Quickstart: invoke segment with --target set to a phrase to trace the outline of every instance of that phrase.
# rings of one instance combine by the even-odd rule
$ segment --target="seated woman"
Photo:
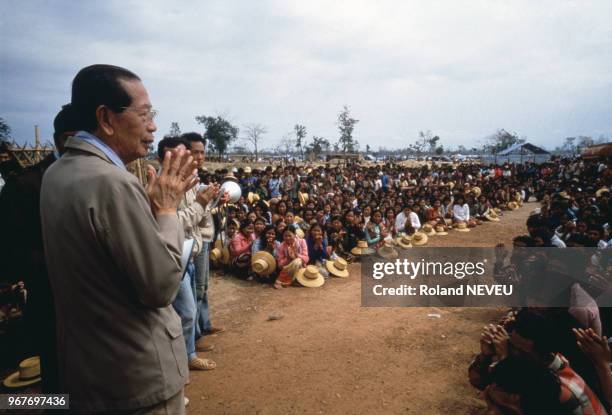
[[[287,205],[285,201],[281,201],[276,204],[274,213],[272,215],[272,221],[275,223],[279,220],[284,218],[287,211]]]
[[[376,249],[383,245],[385,239],[389,234],[388,232],[382,223],[382,213],[377,209],[372,215],[371,221],[368,222],[365,228],[365,238],[367,242],[369,247]]]
[[[439,225],[444,226],[445,230],[447,230],[446,222],[444,220],[444,214],[440,200],[436,198],[430,208],[426,210],[426,217],[427,223],[435,227],[435,226]]]
[[[267,225],[263,230],[259,238],[255,239],[252,245],[252,254],[255,254],[257,252],[264,251],[270,253],[276,259],[278,255],[278,250],[280,246],[280,242],[276,240],[276,232],[275,227],[271,225]],[[265,277],[268,282],[275,282],[278,274],[276,271],[275,271]]]
[[[485,195],[481,194],[478,199],[475,205],[474,212],[474,216],[477,220],[484,221],[489,220],[485,216],[489,211],[492,207],[488,201]]]
[[[260,217],[256,217],[255,219],[248,218],[253,221],[254,227],[254,238],[255,240],[259,239],[262,235],[263,232],[266,227],[265,219]]]
[[[283,219],[279,219],[279,220],[275,222],[276,237],[277,241],[282,242],[283,242],[283,238],[284,232],[287,227]]]
[[[275,288],[280,288],[288,286],[292,283],[298,270],[305,268],[309,261],[308,250],[305,239],[297,238],[294,230],[288,227],[284,232],[283,236],[283,240],[278,249],[277,261],[280,272],[278,277],[274,285]]]
[[[468,205],[462,195],[458,195],[453,206],[453,223],[459,223],[463,222],[469,227],[476,227],[476,222],[470,216],[470,210]]]
[[[240,223],[239,231],[233,238],[229,247],[231,259],[230,268],[238,277],[247,278],[249,273],[251,257],[251,250],[254,237],[254,225],[250,220],[246,219]]]
[[[395,223],[396,217],[395,212],[392,207],[388,207],[385,211],[385,216],[383,220],[383,223],[386,229],[390,232],[390,236],[394,239],[397,235],[397,233],[395,227]]]
[[[317,266],[323,275],[327,275],[327,271],[325,267],[325,262],[329,259],[330,249],[328,246],[327,241],[321,227],[317,223],[311,226],[306,239],[308,250],[309,260],[308,264]]]

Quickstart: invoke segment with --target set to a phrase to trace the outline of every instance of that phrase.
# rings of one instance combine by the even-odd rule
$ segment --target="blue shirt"
[[[82,140],[94,146],[104,153],[115,165],[125,170],[127,169],[124,164],[117,154],[105,143],[97,137],[85,131],[78,131],[76,135],[72,138]]]

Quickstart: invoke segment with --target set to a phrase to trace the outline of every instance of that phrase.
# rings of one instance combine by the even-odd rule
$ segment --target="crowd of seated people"
[[[606,163],[565,160],[557,164],[544,166],[535,180],[534,195],[542,205],[532,211],[526,222],[527,234],[514,238],[512,252],[498,245],[495,275],[499,282],[511,282],[521,287],[520,298],[521,307],[512,308],[498,323],[485,326],[480,339],[480,352],[469,367],[469,377],[471,384],[482,391],[489,414],[608,414],[612,405],[612,358],[608,341],[612,332],[611,297],[612,263],[611,214],[612,199],[610,195],[611,172]]]
[[[453,166],[425,165],[418,167],[407,167],[394,163],[379,165],[350,164],[342,166],[289,166],[258,169],[247,167],[205,173],[201,179],[205,183],[231,180],[241,184],[242,197],[216,217],[219,231],[213,254],[213,261],[228,272],[249,279],[261,277],[253,269],[252,256],[264,247],[274,259],[274,272],[264,275],[264,279],[278,288],[289,286],[308,265],[316,266],[323,276],[327,276],[325,263],[341,258],[350,263],[362,254],[372,252],[390,243],[400,247],[396,242],[402,238],[424,240],[422,235],[446,234],[451,231],[469,232],[473,228],[489,221],[499,221],[505,212],[515,210],[531,198],[541,202],[542,208],[530,219],[542,244],[585,243],[580,237],[569,235],[573,230],[565,217],[576,217],[578,211],[586,227],[604,243],[603,224],[594,224],[592,210],[603,216],[608,214],[608,194],[604,177],[610,169],[605,164],[575,160],[562,160],[544,164],[506,164],[501,166],[477,164],[461,164]],[[586,194],[600,195],[598,204],[593,206]],[[553,230],[550,242],[541,231],[543,226]],[[578,183],[585,183],[582,193],[576,193]]]

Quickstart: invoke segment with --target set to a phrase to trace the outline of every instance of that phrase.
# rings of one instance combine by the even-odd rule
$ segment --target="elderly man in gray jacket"
[[[94,65],[81,69],[72,83],[72,107],[81,123],[79,132],[66,143],[65,154],[48,169],[43,179],[41,198],[41,216],[45,253],[56,307],[60,386],[63,392],[70,394],[70,408],[76,413],[164,413],[184,414],[183,388],[188,375],[187,358],[180,320],[171,304],[178,290],[182,275],[181,257],[183,234],[176,211],[186,191],[197,184],[193,160],[188,151],[178,151],[167,155],[159,175],[150,168],[146,190],[125,168],[126,164],[147,154],[156,128],[147,91],[138,77],[128,70],[110,65]]]

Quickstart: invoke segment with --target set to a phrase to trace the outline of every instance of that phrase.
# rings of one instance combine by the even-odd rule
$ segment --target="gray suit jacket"
[[[136,177],[115,165],[97,148],[80,140],[70,139],[66,145],[66,153],[48,169],[43,178],[41,197],[41,213],[44,247],[56,306],[60,381],[65,392],[70,394],[71,409],[88,413],[131,409],[149,406],[168,399],[182,389],[188,375],[187,358],[180,319],[171,305],[178,290],[182,274],[180,259],[183,239],[183,232],[176,216],[166,215],[155,218],[151,211],[148,196]]]

